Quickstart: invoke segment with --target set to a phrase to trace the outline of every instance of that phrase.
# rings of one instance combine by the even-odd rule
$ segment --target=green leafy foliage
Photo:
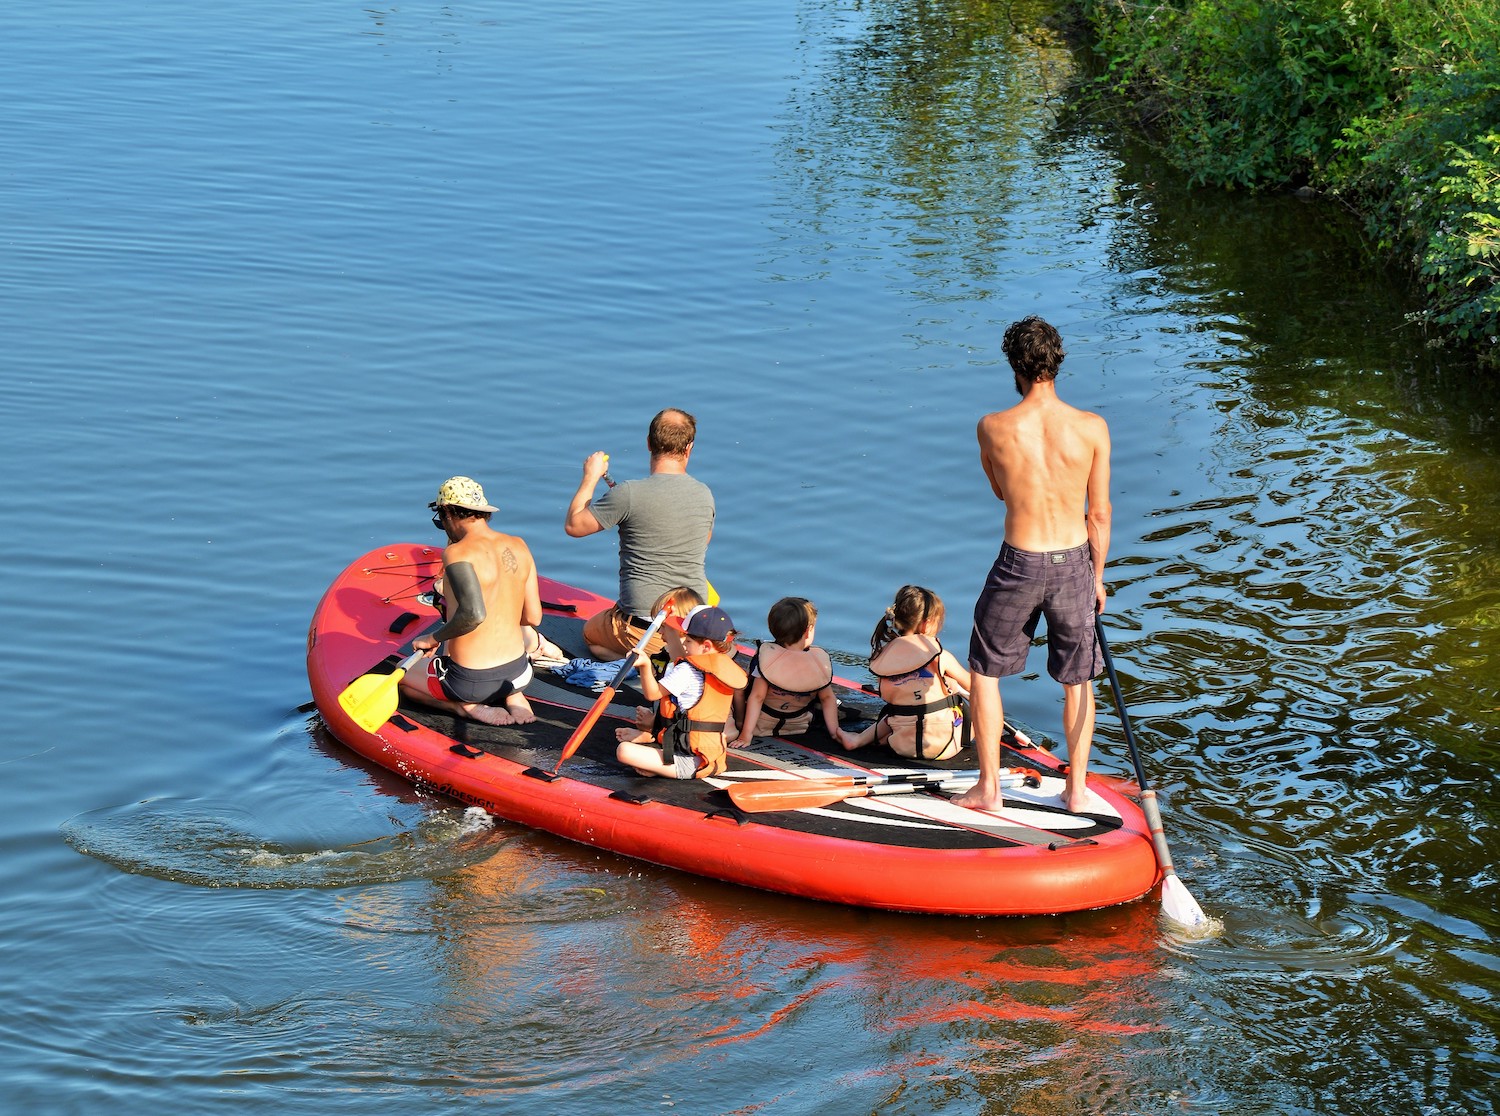
[[[1141,124],[1196,184],[1255,189],[1311,186],[1341,198],[1364,215],[1376,242],[1410,264],[1427,287],[1431,305],[1420,317],[1441,336],[1475,346],[1488,359],[1500,362],[1500,56],[1500,5],[1493,0],[1159,0],[1080,0],[1103,65],[1094,87],[1108,106],[1130,106]]]

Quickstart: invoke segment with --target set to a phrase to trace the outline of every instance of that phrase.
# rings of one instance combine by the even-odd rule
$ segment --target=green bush
[[[1258,189],[1310,186],[1339,197],[1363,214],[1377,243],[1410,264],[1427,288],[1431,306],[1421,317],[1441,336],[1473,345],[1490,360],[1500,359],[1500,110],[1500,4],[1487,0],[1168,0],[1159,3],[1080,0],[1104,67],[1095,85],[1111,105],[1132,107],[1140,123],[1196,184]]]

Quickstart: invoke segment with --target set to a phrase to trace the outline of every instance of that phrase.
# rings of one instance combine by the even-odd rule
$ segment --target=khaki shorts
[[[584,639],[591,646],[609,649],[619,658],[628,654],[649,626],[650,621],[631,617],[621,611],[617,605],[612,605],[585,621],[583,632]],[[665,647],[663,638],[659,630],[643,648],[649,656]]]

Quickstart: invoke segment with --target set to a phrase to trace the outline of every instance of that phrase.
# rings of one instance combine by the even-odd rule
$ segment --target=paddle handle
[[[944,778],[913,783],[882,783],[856,788],[860,795],[879,795],[908,794],[926,790],[933,790],[944,793],[955,794],[972,788],[978,780],[978,771],[956,771],[947,774]],[[1004,788],[1013,788],[1024,785],[1027,777],[1024,773],[1013,771],[1002,771],[998,777],[998,785]]]
[[[644,648],[659,629],[664,621],[668,611],[664,608],[654,618],[644,633],[638,640],[624,660],[619,670],[607,689],[612,692],[618,690],[636,664],[635,658]]]
[[[569,737],[553,770],[554,775],[577,750],[635,664],[636,657],[650,641],[666,618],[668,610],[664,609],[657,614],[626,657],[612,682],[602,691],[578,726]]]

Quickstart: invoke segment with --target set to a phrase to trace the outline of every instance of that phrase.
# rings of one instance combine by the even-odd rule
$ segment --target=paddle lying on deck
[[[567,740],[558,761],[553,770],[554,774],[560,769],[561,765],[575,753],[635,664],[636,657],[649,642],[666,618],[667,610],[659,612],[628,654],[612,682],[603,689],[583,719]]]
[[[738,808],[748,813],[814,808],[861,796],[914,792],[927,788],[950,789],[966,789],[978,779],[979,771],[938,771],[887,776],[877,774],[841,776],[818,780],[790,780],[770,779],[734,783],[727,788],[727,793]],[[1033,773],[1018,771],[1001,771],[1001,786],[1018,786],[1035,777]]]
[[[339,696],[339,704],[365,732],[374,732],[395,714],[399,701],[398,685],[408,669],[421,659],[425,652],[415,651],[400,663],[391,674],[365,674],[354,680]]]
[[[1133,735],[1102,623],[1102,618],[1096,616],[1096,630],[1108,676],[1141,793],[1141,805],[1149,826],[1152,843],[1164,875],[1162,886],[1162,910],[1168,917],[1185,926],[1196,927],[1207,923],[1208,919],[1197,902],[1176,874],[1165,838],[1155,792],[1148,784]]]

